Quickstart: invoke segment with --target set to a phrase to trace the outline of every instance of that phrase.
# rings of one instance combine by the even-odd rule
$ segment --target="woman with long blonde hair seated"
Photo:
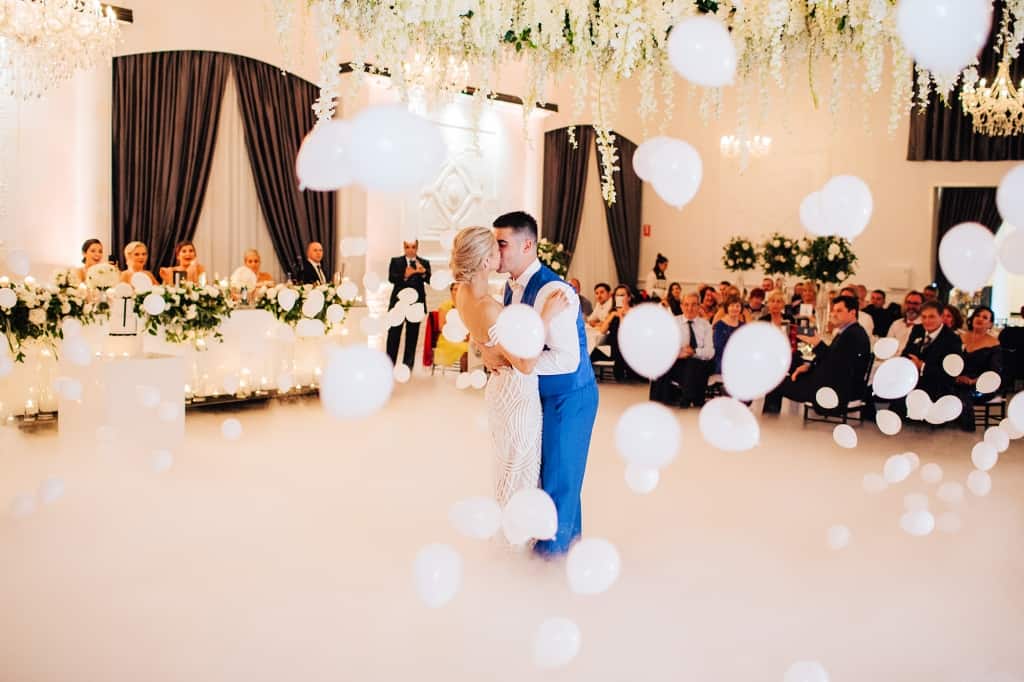
[[[133,276],[140,273],[145,275],[150,279],[152,284],[157,284],[157,280],[151,272],[145,269],[148,258],[148,250],[144,243],[137,241],[132,241],[125,246],[124,251],[127,269],[121,273],[121,281],[130,284]]]
[[[269,273],[260,271],[261,261],[261,257],[259,253],[256,249],[249,249],[244,254],[243,260],[244,264],[235,270],[230,277],[230,282],[231,286],[239,288],[243,286],[247,287],[251,289],[260,284],[265,284],[269,286],[273,284],[273,278]]]

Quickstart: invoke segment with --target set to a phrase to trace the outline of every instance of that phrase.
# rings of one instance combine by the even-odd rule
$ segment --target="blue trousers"
[[[598,392],[596,384],[591,384],[571,392],[541,398],[543,416],[541,486],[553,499],[558,515],[558,529],[554,539],[536,542],[535,552],[542,555],[558,555],[568,551],[572,542],[581,535],[581,492],[593,427],[598,407]]]

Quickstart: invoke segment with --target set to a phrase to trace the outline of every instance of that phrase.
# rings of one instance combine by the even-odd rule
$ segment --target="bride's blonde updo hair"
[[[458,282],[469,282],[473,276],[483,268],[484,262],[491,254],[496,243],[492,230],[484,227],[468,227],[459,231],[454,240],[450,258],[450,269],[454,280]]]

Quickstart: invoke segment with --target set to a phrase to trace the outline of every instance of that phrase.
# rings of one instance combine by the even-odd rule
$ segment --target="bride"
[[[495,325],[503,306],[490,295],[488,279],[499,265],[498,244],[491,230],[483,227],[469,227],[460,231],[454,241],[450,262],[453,277],[459,284],[455,297],[455,306],[472,339],[479,344],[495,348],[507,358],[511,366],[491,374],[485,392],[490,432],[497,461],[495,496],[502,508],[515,493],[524,488],[536,488],[539,484],[541,459],[542,417],[537,375],[533,371],[536,360],[516,357],[501,346],[496,337]],[[545,326],[559,313],[568,308],[568,298],[560,291],[546,300],[541,313]]]

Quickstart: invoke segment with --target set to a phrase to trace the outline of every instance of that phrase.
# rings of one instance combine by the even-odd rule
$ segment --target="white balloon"
[[[851,537],[851,532],[847,526],[843,525],[834,525],[828,529],[827,536],[827,543],[830,549],[837,550],[843,549],[849,544]]]
[[[353,119],[350,148],[350,155],[356,180],[368,189],[389,192],[405,192],[419,189],[436,177],[446,156],[446,148],[439,127],[433,123],[412,113],[404,105],[378,105],[365,108]]]
[[[878,338],[874,346],[874,352],[877,358],[881,360],[889,359],[895,355],[899,348],[899,340],[889,337]]]
[[[501,345],[514,356],[521,358],[533,358],[539,355],[543,348],[546,336],[544,323],[537,311],[531,306],[520,304],[513,304],[503,308],[495,324],[496,337]]]
[[[702,182],[703,170],[702,160],[696,149],[685,141],[673,138],[657,138],[651,141],[652,147],[647,155],[649,168],[648,181],[662,200],[671,206],[679,208],[687,204],[694,198]]]
[[[304,318],[297,321],[295,329],[296,335],[300,338],[308,338],[325,336],[326,330],[325,324],[320,319],[314,319]]]
[[[884,491],[888,486],[886,479],[882,476],[876,473],[868,473],[863,477],[862,486],[866,493],[871,494],[878,494]]]
[[[223,421],[221,427],[221,432],[224,439],[231,441],[239,440],[241,438],[243,431],[242,424],[236,419],[230,418]]]
[[[674,69],[684,78],[697,85],[714,88],[732,84],[734,79],[737,66],[737,53],[728,29],[723,23],[714,17],[705,15],[685,19],[673,27],[668,37],[668,58]]]
[[[919,378],[919,371],[907,357],[894,357],[882,363],[876,371],[873,381],[873,388],[876,395],[881,398],[890,400],[904,397],[914,389]]]
[[[143,308],[147,314],[154,317],[163,313],[166,308],[166,303],[164,299],[161,295],[154,293],[149,293],[143,300]]]
[[[802,200],[799,209],[799,215],[801,223],[808,232],[815,236],[825,236],[832,233],[825,216],[821,192],[816,191],[809,194]]]
[[[145,273],[139,272],[132,275],[130,279],[130,284],[134,289],[136,293],[141,294],[149,292],[153,289],[153,284],[151,278]]]
[[[873,211],[873,200],[871,192],[866,183],[858,177],[850,175],[840,175],[829,180],[821,191],[821,201],[823,213],[826,223],[836,235],[852,240],[861,234],[865,230]]]
[[[675,414],[664,405],[654,402],[644,402],[632,406],[623,412],[617,423],[615,431],[615,441],[619,453],[629,464],[648,469],[661,469],[675,459],[681,444],[682,436],[681,428]]]
[[[882,409],[877,411],[876,416],[876,423],[880,431],[884,434],[890,436],[898,434],[901,430],[902,426],[902,420],[894,411]]]
[[[820,663],[813,661],[798,661],[789,666],[784,676],[784,682],[829,682],[829,677],[826,670]]]
[[[364,274],[363,281],[363,285],[367,292],[377,292],[380,288],[382,284],[382,281],[380,277],[377,273],[371,271]]]
[[[428,607],[438,608],[450,602],[457,594],[462,582],[463,567],[461,557],[455,549],[448,545],[435,543],[423,547],[417,554],[413,567],[415,587],[420,598]]]
[[[333,303],[327,308],[326,315],[327,322],[333,325],[339,323],[346,317],[345,309],[339,304]]]
[[[403,363],[399,363],[394,367],[393,374],[395,381],[399,383],[407,383],[411,377],[411,371],[409,367]]]
[[[963,409],[962,403],[958,397],[954,395],[943,395],[935,404],[934,408],[938,413],[941,423],[952,421],[959,417]]]
[[[959,354],[949,354],[943,359],[942,364],[944,371],[952,377],[956,377],[960,375],[964,368],[964,360]]]
[[[978,442],[973,448],[971,454],[971,460],[973,465],[980,471],[988,471],[992,469],[998,461],[999,455],[995,448],[987,442]]]
[[[900,525],[903,530],[909,534],[918,537],[923,537],[928,535],[935,529],[935,518],[928,510],[922,509],[912,511],[908,511],[903,514],[900,520]]]
[[[66,317],[62,320],[61,327],[61,331],[64,337],[78,336],[82,332],[83,326],[79,320],[71,317]]]
[[[942,271],[955,287],[966,292],[975,292],[983,288],[988,282],[995,270],[997,257],[994,235],[989,229],[979,223],[969,222],[956,225],[944,235],[939,245],[939,261]]]
[[[426,317],[426,311],[423,303],[416,303],[408,308],[406,312],[406,318],[410,323],[417,324],[421,323]]]
[[[397,300],[410,305],[416,302],[418,298],[418,292],[414,289],[410,287],[400,289],[397,295]]]
[[[25,277],[29,275],[30,269],[30,260],[26,252],[22,250],[11,250],[7,256],[7,264],[12,274],[18,277]]]
[[[385,320],[381,318],[372,316],[366,316],[360,320],[360,328],[366,336],[378,336],[384,333],[386,329]]]
[[[338,119],[326,119],[319,122],[305,137],[297,155],[295,171],[299,181],[299,189],[309,189],[317,191],[333,191],[353,183],[352,162],[350,154],[351,145],[352,123]]]
[[[6,287],[0,287],[0,308],[7,309],[11,309],[17,305],[17,294],[13,289]]]
[[[912,419],[924,419],[933,406],[929,394],[921,389],[913,389],[907,396],[906,402],[908,413],[908,417]]]
[[[578,626],[570,620],[563,618],[551,618],[542,623],[535,636],[533,646],[533,655],[535,664],[541,668],[558,668],[566,665],[574,659],[578,653],[581,645],[581,634]]]
[[[1019,392],[1011,399],[1007,409],[1007,416],[1010,422],[1017,432],[1024,432],[1024,392]]]
[[[151,468],[154,473],[163,473],[169,470],[173,464],[173,454],[167,450],[157,450],[151,453],[150,460],[150,464]]]
[[[398,327],[404,324],[406,320],[406,316],[407,308],[401,303],[397,303],[394,308],[393,308],[387,312],[384,319],[387,327],[389,328]]]
[[[278,304],[285,312],[290,311],[298,300],[298,294],[294,289],[284,288],[279,291],[277,297]]]
[[[1009,418],[1003,418],[999,424],[999,428],[1006,433],[1010,440],[1016,440],[1024,437],[1024,431],[1018,430]]]
[[[483,389],[486,385],[488,379],[486,373],[480,368],[469,373],[470,381],[470,386],[475,389]]]
[[[660,472],[656,469],[649,469],[633,465],[627,465],[625,472],[625,478],[627,485],[632,492],[639,494],[647,494],[653,491],[658,485],[660,478]]]
[[[911,472],[912,466],[909,460],[903,454],[890,456],[885,463],[883,473],[885,479],[887,483],[898,483],[906,479]]]
[[[472,382],[472,376],[468,373],[459,373],[456,378],[455,384],[457,389],[462,390],[466,389],[470,387]]]
[[[838,406],[839,402],[838,396],[835,390],[827,386],[819,389],[816,393],[815,400],[818,405],[825,409],[832,409]]]
[[[585,538],[575,543],[568,555],[566,566],[567,579],[571,590],[574,594],[591,595],[604,593],[617,581],[621,568],[621,559],[615,546],[605,539],[593,538]]]
[[[937,518],[936,526],[941,532],[953,534],[959,531],[962,527],[962,521],[960,517],[956,512],[946,511]]]
[[[356,257],[365,255],[368,249],[368,239],[361,237],[349,237],[342,239],[341,246],[342,252],[345,257]]]
[[[707,402],[700,411],[698,423],[700,431],[705,441],[719,450],[734,452],[751,450],[758,445],[760,434],[758,421],[747,406],[734,398],[720,397]]]
[[[984,434],[984,441],[993,447],[999,453],[1005,452],[1008,448],[1010,443],[1010,439],[1006,432],[998,427],[988,427]]]
[[[850,449],[857,447],[858,438],[856,433],[850,425],[846,424],[838,424],[833,431],[833,438],[837,445],[843,448]]]
[[[309,291],[303,303],[301,311],[304,316],[310,318],[318,316],[324,308],[325,302],[325,297],[322,291],[316,289]]]
[[[663,144],[664,140],[669,139],[664,136],[656,136],[646,140],[635,149],[632,160],[632,164],[634,171],[641,180],[649,182],[653,176],[654,172],[654,163],[653,154],[655,150],[659,145]]]
[[[38,493],[38,498],[45,504],[51,504],[60,498],[65,493],[65,484],[62,478],[55,477],[45,479],[40,486]]]
[[[907,51],[920,66],[945,79],[952,79],[975,60],[987,41],[992,21],[992,4],[984,0],[900,0],[896,12],[897,30]]]
[[[947,481],[939,486],[936,492],[936,496],[941,500],[949,504],[956,504],[961,503],[964,499],[964,487],[959,482],[953,481]]]
[[[942,480],[943,472],[941,466],[933,462],[931,462],[924,465],[921,469],[920,474],[923,481],[932,484],[937,483]]]
[[[649,379],[656,379],[670,370],[679,355],[681,344],[681,333],[678,323],[668,308],[652,303],[645,303],[631,309],[621,322],[618,333],[618,343],[621,354],[630,367],[639,374]]]
[[[920,493],[909,493],[904,496],[904,507],[906,511],[929,510],[929,499],[927,495]]]
[[[487,540],[494,536],[501,527],[502,511],[499,505],[492,497],[474,497],[457,502],[450,508],[448,518],[457,531],[463,535],[474,539]]]
[[[1024,164],[1020,164],[1011,169],[1002,179],[997,189],[996,200],[998,209],[1003,221],[1019,228],[1024,231]]]
[[[508,502],[503,512],[502,526],[505,537],[513,545],[520,545],[532,538],[546,541],[555,537],[558,525],[557,510],[551,497],[541,488],[526,488],[516,492]]]
[[[363,346],[355,345],[329,348],[326,367],[321,378],[320,396],[324,409],[335,418],[359,418],[368,416],[381,408],[390,398],[393,387],[393,368],[390,359],[384,352]]]
[[[906,452],[902,455],[910,465],[911,472],[917,469],[920,465],[920,458],[916,453],[912,452]]]
[[[722,371],[725,387],[729,395],[739,400],[752,400],[762,397],[773,389],[785,378],[791,363],[791,349],[788,339],[774,326],[765,322],[756,322],[741,326],[730,337],[724,350],[722,361]]]
[[[988,394],[996,392],[1001,384],[1001,378],[999,374],[993,371],[986,371],[978,377],[975,388],[980,394]]]
[[[1018,275],[1024,274],[1024,230],[1017,229],[1003,239],[999,247],[998,255],[1000,263],[1008,272]]]
[[[147,385],[138,385],[136,388],[136,394],[139,404],[148,409],[154,409],[158,407],[161,399],[160,392],[157,388]]]
[[[350,281],[344,281],[337,291],[339,297],[344,301],[351,301],[356,299],[359,293],[357,285]]]
[[[439,238],[440,246],[444,251],[449,252],[453,249],[454,241],[459,231],[455,229],[449,229],[440,233]]]
[[[448,270],[438,270],[431,275],[430,285],[433,289],[439,291],[448,289],[453,282],[454,281],[451,272]]]
[[[991,477],[987,472],[979,470],[972,470],[968,476],[967,481],[967,488],[975,495],[980,497],[988,495],[992,487]]]
[[[81,367],[85,367],[89,365],[93,358],[91,349],[84,337],[80,336],[69,338],[65,338],[62,343],[62,352],[65,358],[73,365]]]

